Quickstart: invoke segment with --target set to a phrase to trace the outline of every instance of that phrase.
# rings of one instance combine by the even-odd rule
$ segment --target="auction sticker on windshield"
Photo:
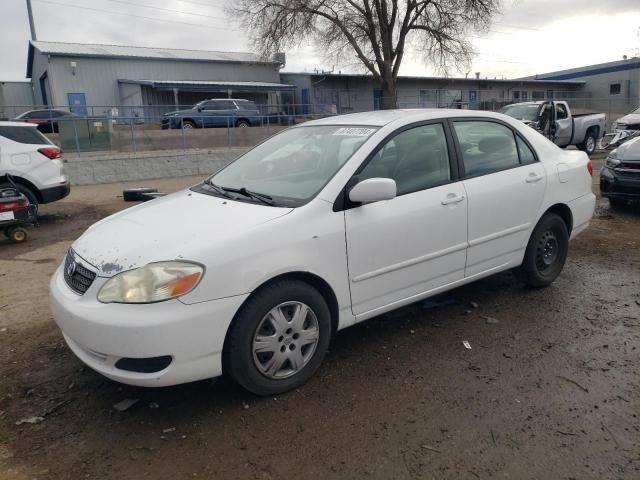
[[[348,136],[359,136],[366,137],[372,134],[376,130],[371,128],[364,128],[344,127],[340,128],[333,133],[333,135]]]

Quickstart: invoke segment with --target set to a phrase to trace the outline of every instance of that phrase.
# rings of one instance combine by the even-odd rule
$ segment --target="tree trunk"
[[[381,83],[382,94],[381,109],[386,110],[393,109],[397,108],[396,99],[396,78],[391,78]]]

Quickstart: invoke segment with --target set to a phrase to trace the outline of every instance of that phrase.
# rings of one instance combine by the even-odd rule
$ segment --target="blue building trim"
[[[635,62],[633,63],[629,63],[607,67],[595,68],[575,72],[539,77],[535,79],[540,81],[549,80],[565,80],[585,77],[610,73],[623,71],[627,71],[636,69],[640,69],[640,62]]]

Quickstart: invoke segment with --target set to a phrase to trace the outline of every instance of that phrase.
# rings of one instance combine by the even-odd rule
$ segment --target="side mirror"
[[[204,110],[202,106],[198,106],[197,109],[198,112],[202,112]]]
[[[358,183],[349,191],[349,198],[352,202],[359,203],[369,203],[392,199],[396,197],[397,192],[396,183],[393,179],[387,178],[369,178]]]

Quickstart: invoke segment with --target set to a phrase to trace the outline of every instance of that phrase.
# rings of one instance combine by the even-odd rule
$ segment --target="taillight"
[[[29,204],[29,200],[20,200],[18,201],[12,202],[8,202],[0,203],[0,212],[10,211],[28,208]]]
[[[38,152],[50,159],[57,159],[62,157],[62,152],[59,148],[55,147],[46,147],[38,149]]]
[[[589,158],[587,165],[587,169],[590,175],[593,176],[593,165],[591,160]]]

